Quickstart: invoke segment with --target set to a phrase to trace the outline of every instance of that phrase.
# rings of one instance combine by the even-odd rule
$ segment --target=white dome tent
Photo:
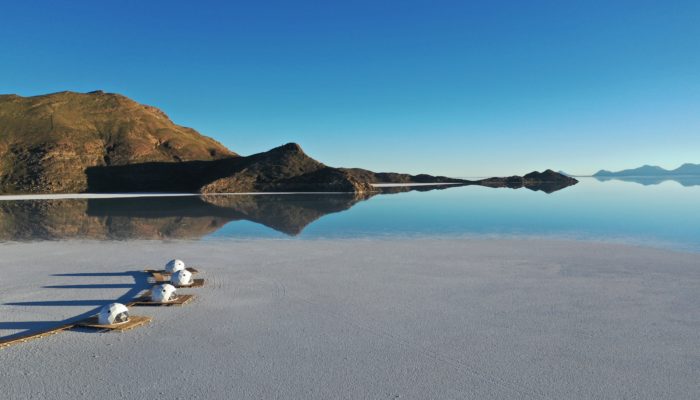
[[[164,303],[173,301],[177,299],[176,289],[173,285],[167,283],[154,286],[151,290],[150,298],[152,302],[159,303]]]
[[[192,275],[190,271],[184,269],[176,272],[172,275],[171,279],[171,283],[176,286],[188,286],[193,284]]]
[[[186,267],[184,262],[182,260],[178,259],[174,259],[165,264],[165,268],[166,272],[171,273],[175,273],[178,271],[185,270]]]
[[[108,325],[119,324],[124,323],[129,321],[129,315],[128,308],[124,304],[118,303],[112,303],[102,307],[99,313],[98,318],[98,323],[102,325]]]

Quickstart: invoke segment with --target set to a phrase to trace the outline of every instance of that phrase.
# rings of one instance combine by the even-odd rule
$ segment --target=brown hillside
[[[88,93],[63,92],[39,96],[25,97],[14,95],[0,95],[0,193],[23,192],[43,193],[72,192],[82,192],[87,189],[86,168],[96,166],[112,166],[148,162],[170,162],[200,160],[211,160],[237,156],[216,141],[200,134],[195,130],[174,124],[163,112],[154,107],[140,104],[124,96],[97,91]]]

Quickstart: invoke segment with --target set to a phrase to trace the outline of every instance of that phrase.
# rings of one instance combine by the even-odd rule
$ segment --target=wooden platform
[[[205,280],[203,279],[194,279],[192,284],[190,285],[173,285],[177,288],[199,288],[204,286]]]
[[[181,295],[177,295],[175,300],[163,303],[154,302],[150,300],[150,294],[145,295],[137,298],[133,301],[127,304],[130,306],[181,306],[189,303],[194,300],[195,296],[190,294]]]
[[[96,329],[102,331],[126,331],[147,324],[153,319],[147,316],[129,316],[129,320],[126,322],[118,324],[103,325],[98,323],[98,318],[95,316],[76,323],[75,326],[78,327]]]
[[[32,333],[26,336],[19,337],[11,339],[6,339],[0,340],[0,349],[1,349],[17,344],[25,343],[32,340],[41,338],[53,335],[69,329],[73,328],[74,324],[65,324],[51,329],[38,332]]]
[[[58,333],[78,327],[94,329],[101,331],[126,331],[149,323],[152,319],[151,317],[141,316],[130,316],[129,321],[123,324],[103,325],[98,324],[98,318],[95,316],[84,320],[59,326],[50,329],[28,334],[24,336],[0,340],[0,350],[14,345],[28,342],[37,339],[54,335]]]
[[[154,283],[169,283],[170,279],[170,274],[165,274],[161,272],[157,271],[151,273],[151,277],[153,278]]]
[[[157,271],[150,274],[154,284],[159,284],[170,283],[171,278],[171,274],[159,272]],[[193,285],[183,286],[175,286],[178,287],[199,287],[203,286],[204,279],[193,279]]]

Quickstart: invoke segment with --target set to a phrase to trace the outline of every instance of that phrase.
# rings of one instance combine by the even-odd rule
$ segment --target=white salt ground
[[[151,325],[124,333],[67,332],[0,350],[0,398],[5,399],[396,399],[700,399],[700,261],[699,255],[619,245],[537,240],[413,239],[399,240],[276,240],[177,242],[137,241],[115,242],[53,242],[0,244],[0,336],[45,327],[56,321],[87,313],[116,298],[127,299],[146,286],[142,274],[118,275],[160,265],[175,256],[203,269],[206,287],[184,291],[198,296],[195,302],[180,308],[133,308],[131,313],[155,317]]]

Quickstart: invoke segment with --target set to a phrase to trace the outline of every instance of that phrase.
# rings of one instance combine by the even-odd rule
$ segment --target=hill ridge
[[[473,181],[423,174],[378,173],[358,168],[336,168],[328,166],[308,156],[297,143],[288,143],[265,152],[243,157],[193,129],[175,124],[163,111],[155,107],[139,103],[123,95],[96,90],[86,93],[66,91],[28,97],[13,95],[0,95],[0,193],[153,192],[196,192],[200,193],[310,191],[341,192],[375,192],[374,183],[444,183],[518,188],[523,187],[550,192],[577,183],[575,179],[568,178],[551,170],[531,173],[523,177],[491,178],[487,180]]]
[[[641,167],[616,171],[611,171],[602,169],[592,175],[596,177],[633,176],[667,176],[690,175],[700,175],[700,164],[685,163],[675,169],[669,170],[658,166],[646,164]]]

